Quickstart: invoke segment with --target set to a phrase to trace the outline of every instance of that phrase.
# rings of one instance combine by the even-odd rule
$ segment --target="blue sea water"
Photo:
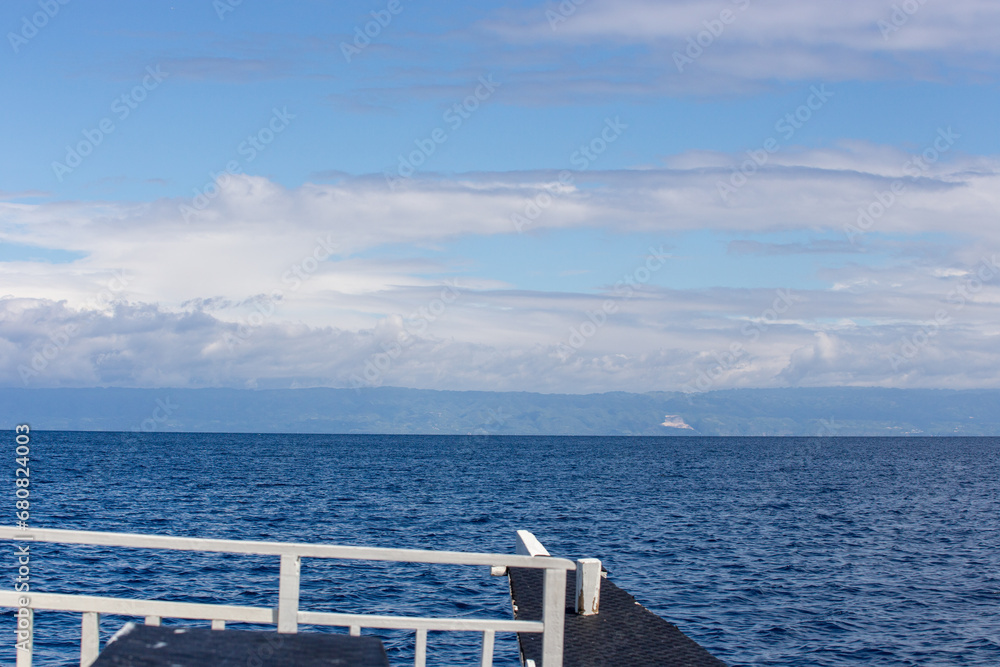
[[[222,538],[512,552],[515,529],[530,529],[555,556],[602,558],[613,580],[730,665],[1000,666],[1000,439],[505,437],[264,435],[35,432],[31,445],[32,526]],[[264,606],[277,603],[277,558],[34,544],[31,548],[32,590]],[[304,559],[301,604],[303,609],[510,618],[506,578],[491,577],[485,568],[317,561]],[[79,614],[37,613],[36,665],[78,665]],[[473,664],[478,636],[430,633],[429,665]],[[412,633],[383,633],[393,665],[412,664]],[[13,617],[0,617],[0,661],[13,666]],[[497,665],[518,665],[515,641],[498,636]],[[104,640],[128,618],[104,617],[101,630]],[[17,572],[12,545],[7,556],[10,585]]]

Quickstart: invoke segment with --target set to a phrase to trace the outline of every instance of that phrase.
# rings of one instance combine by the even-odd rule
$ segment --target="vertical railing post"
[[[285,554],[280,556],[279,593],[277,628],[278,633],[297,633],[297,620],[299,597],[301,556]]]
[[[100,650],[100,642],[99,631],[100,615],[95,612],[86,612],[82,614],[81,631],[81,648],[80,667],[89,667],[98,657]]]
[[[564,625],[566,606],[566,570],[552,568],[545,570],[543,596],[544,600],[543,615],[542,667],[562,667],[563,659],[563,645]]]
[[[427,667],[427,628],[417,628],[417,639],[416,646],[413,647],[413,667]]]
[[[493,658],[495,638],[495,630],[485,630],[483,633],[483,641],[480,667],[492,667],[493,663]]]
[[[415,667],[426,667],[426,656],[427,630],[424,628],[420,628],[416,630],[415,651]]]
[[[593,558],[585,558],[576,560],[576,577],[575,612],[579,615],[593,615],[598,614],[599,608],[601,577],[601,560]]]
[[[33,643],[33,609],[29,607],[19,607],[17,611],[16,622],[15,624],[16,628],[17,645],[16,650],[16,667],[32,667]]]

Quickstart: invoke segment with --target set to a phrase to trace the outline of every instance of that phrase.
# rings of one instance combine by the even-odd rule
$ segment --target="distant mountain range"
[[[28,423],[36,430],[436,434],[655,435],[732,436],[961,435],[965,436],[1000,435],[1000,390],[944,390],[861,388],[765,389],[724,390],[690,394],[664,392],[637,394],[619,392],[583,395],[502,392],[440,391],[384,387],[355,389],[282,389],[278,390],[85,388],[81,389],[0,389],[0,427],[11,430],[15,424]]]

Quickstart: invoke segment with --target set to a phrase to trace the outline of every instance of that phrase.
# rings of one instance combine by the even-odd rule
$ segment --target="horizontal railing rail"
[[[30,599],[31,608],[35,610],[74,612],[80,613],[93,612],[112,615],[153,618],[167,618],[260,624],[265,625],[276,624],[276,609],[268,608],[192,603],[158,600],[145,600],[69,594],[39,593],[32,592],[27,594]],[[26,594],[11,591],[0,591],[0,607],[17,607],[19,599]]]
[[[524,555],[353,546],[215,539],[123,533],[82,531],[55,529],[24,529],[0,525],[0,538],[18,541],[190,551],[264,555],[297,555],[301,557],[439,564],[500,566],[573,571],[577,566],[570,559],[553,558],[543,561]]]
[[[82,613],[81,634],[81,667],[89,667],[99,653],[99,614],[144,617],[147,625],[158,625],[163,617],[210,621],[214,629],[224,628],[227,622],[276,625],[278,632],[295,633],[299,624],[346,627],[352,635],[360,635],[361,628],[415,630],[415,667],[425,667],[427,631],[482,632],[482,648],[479,665],[492,666],[495,632],[542,633],[544,664],[540,667],[561,667],[566,573],[577,565],[568,559],[520,555],[257,541],[246,541],[52,529],[25,529],[0,526],[0,539],[18,541],[146,549],[264,555],[280,557],[278,605],[268,608],[52,593],[0,591],[0,607],[18,607],[19,645],[27,638],[28,650],[17,649],[17,667],[31,667],[34,609]],[[301,557],[434,564],[488,566],[492,569],[514,567],[545,570],[545,607],[542,621],[523,621],[500,619],[417,617],[308,611],[298,609]]]

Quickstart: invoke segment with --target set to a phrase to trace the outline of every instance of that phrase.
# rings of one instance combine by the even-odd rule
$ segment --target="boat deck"
[[[92,663],[92,667],[174,667],[200,665],[211,667],[235,667],[277,665],[301,667],[329,667],[349,665],[353,667],[390,667],[381,639],[372,636],[360,637],[321,633],[278,634],[274,632],[165,627],[127,624]]]
[[[567,608],[565,618],[563,660],[564,667],[727,667],[724,663],[680,631],[677,627],[643,607],[628,593],[607,579],[602,579],[600,589],[600,610],[598,614],[587,616],[576,614],[572,606]],[[543,571],[509,567],[508,572],[516,620],[539,620],[542,616],[543,586]],[[541,665],[541,638],[538,634],[518,633],[523,664]],[[567,572],[567,599],[571,605],[574,598],[576,572]]]

